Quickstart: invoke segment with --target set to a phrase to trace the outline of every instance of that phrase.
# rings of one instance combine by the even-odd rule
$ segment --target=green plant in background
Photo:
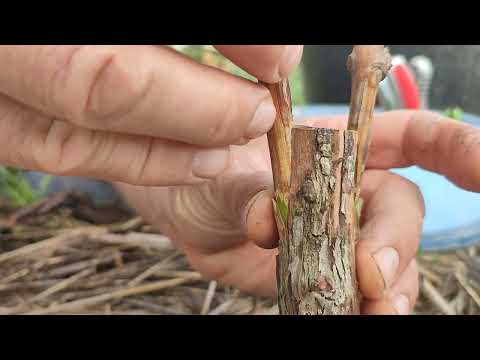
[[[234,64],[212,48],[204,45],[172,45],[173,48],[201,63],[222,69],[234,75],[254,81],[256,81],[255,78]],[[305,104],[304,82],[302,67],[300,64],[291,75],[289,79],[293,106],[300,106]]]
[[[14,205],[19,207],[27,205],[37,201],[43,198],[52,179],[52,177],[47,175],[42,178],[42,180],[37,189],[34,189],[24,176],[22,171],[13,167],[0,166],[0,196],[9,199]]]
[[[444,113],[444,117],[445,116],[458,121],[463,121],[463,118],[464,112],[461,108],[457,107],[453,107],[455,108],[447,108]]]
[[[302,106],[306,104],[304,89],[304,84],[303,69],[301,65],[296,68],[294,72],[290,75],[289,81],[291,89],[292,98],[292,102],[294,106]]]

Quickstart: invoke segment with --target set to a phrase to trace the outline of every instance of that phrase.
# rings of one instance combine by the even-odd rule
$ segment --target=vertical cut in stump
[[[292,131],[291,178],[288,203],[288,227],[284,238],[280,240],[278,260],[279,300],[280,314],[309,315],[338,315],[359,313],[359,296],[355,268],[355,209],[354,205],[355,193],[355,178],[357,139],[357,132],[348,130],[343,131],[295,126]]]

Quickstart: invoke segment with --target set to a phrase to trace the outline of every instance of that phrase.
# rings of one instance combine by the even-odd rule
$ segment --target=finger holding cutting
[[[275,111],[270,94],[263,86],[198,63],[174,50],[164,46],[0,46],[0,92],[47,115],[67,121],[77,126],[89,129],[155,137],[202,146],[221,146],[242,143],[265,134],[274,123]]]

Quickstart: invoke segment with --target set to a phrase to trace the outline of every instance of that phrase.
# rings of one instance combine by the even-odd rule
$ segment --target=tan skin
[[[193,266],[208,277],[262,295],[275,295],[274,261],[276,240],[271,204],[271,176],[265,134],[272,125],[275,115],[268,91],[259,85],[201,65],[163,46],[0,46],[0,142],[5,145],[0,151],[0,163],[62,175],[87,176],[113,181],[139,212],[170,237],[187,255]],[[416,165],[446,176],[459,186],[472,191],[480,191],[480,130],[429,113],[400,111],[378,115],[374,122],[372,150],[362,187],[362,195],[365,200],[361,238],[357,246],[357,269],[364,300],[362,312],[366,314],[406,314],[412,311],[418,292],[418,273],[414,259],[419,243],[424,206],[420,192],[412,183],[387,171],[393,167]],[[217,46],[218,50],[248,72],[265,82],[275,82],[287,75],[300,62],[302,46]],[[309,126],[345,128],[346,118],[308,119]]]

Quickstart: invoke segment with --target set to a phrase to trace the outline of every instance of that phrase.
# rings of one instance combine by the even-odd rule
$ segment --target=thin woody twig
[[[217,282],[212,280],[209,284],[209,285],[201,311],[200,315],[206,315],[208,312],[210,308],[211,303],[214,297],[216,288],[217,286]]]
[[[239,294],[240,294],[238,290],[235,290],[230,299],[223,303],[218,306],[209,312],[208,315],[218,315],[226,313],[231,307],[234,303],[234,302],[238,300]]]
[[[353,130],[358,132],[358,151],[356,173],[357,185],[359,185],[364,171],[370,143],[371,124],[378,91],[378,85],[387,75],[391,67],[391,57],[387,48],[383,45],[355,45],[351,54],[348,60],[348,68],[352,76],[352,84],[351,105],[350,114],[348,122],[348,129]]]
[[[74,301],[67,303],[52,306],[46,309],[32,311],[24,314],[39,315],[57,313],[73,312],[87,308],[105,302],[115,299],[120,299],[125,297],[157,291],[177,286],[186,282],[200,280],[201,276],[197,273],[192,273],[192,275],[188,277],[170,279],[132,288],[121,289],[104,294]]]
[[[427,279],[423,279],[422,284],[422,289],[425,296],[441,311],[446,315],[456,315],[455,311],[452,307],[445,299],[437,290]]]
[[[285,216],[282,219],[282,211],[288,208],[289,187],[291,170],[291,133],[293,122],[292,107],[290,89],[288,79],[285,79],[275,84],[264,84],[270,91],[276,110],[276,118],[273,127],[267,134],[271,161],[273,175],[275,194],[275,200],[273,205],[280,239],[281,242],[285,236],[286,227]]]
[[[455,271],[455,276],[458,281],[462,287],[463,287],[466,292],[472,299],[476,304],[479,308],[480,306],[480,297],[474,289],[468,284],[468,280],[458,271],[456,273]]]
[[[291,150],[291,131],[293,124],[292,108],[290,90],[288,81],[287,79],[275,84],[264,84],[270,90],[277,113],[274,125],[268,134],[268,138],[270,151],[275,190],[277,195],[281,195],[286,201],[289,193]]]
[[[128,283],[128,286],[135,286],[139,285],[139,284],[150,276],[155,274],[158,271],[165,268],[165,267],[169,265],[170,261],[179,255],[180,254],[176,251],[171,254],[158,263],[157,263],[149,268],[133,279]]]
[[[77,281],[93,273],[95,269],[87,268],[82,271],[67,278],[61,281],[49,288],[43,291],[29,300],[28,303],[34,303],[44,299],[55,293],[60,291],[66,288]]]
[[[57,247],[66,241],[69,241],[77,239],[80,237],[97,234],[104,233],[106,232],[106,229],[95,227],[87,227],[78,229],[69,230],[59,235],[49,239],[39,242],[35,243],[4,253],[0,255],[0,263],[21,256],[28,256],[41,250],[48,249],[56,248]]]

